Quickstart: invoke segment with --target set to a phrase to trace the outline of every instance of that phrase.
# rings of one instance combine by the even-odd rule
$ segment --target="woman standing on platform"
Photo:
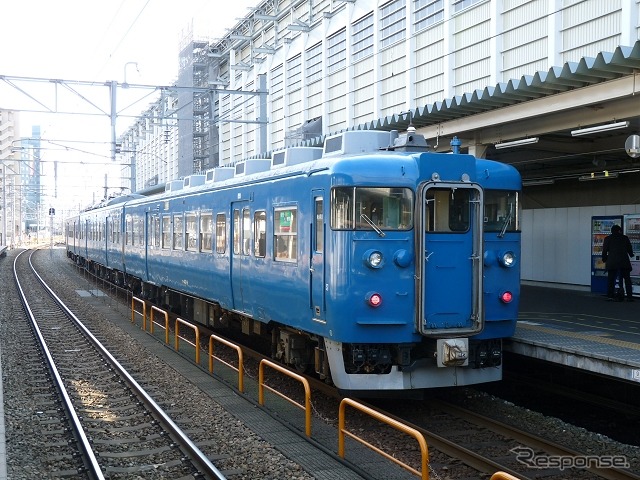
[[[608,282],[607,297],[609,301],[616,300],[622,301],[624,294],[622,290],[622,282],[624,279],[624,287],[626,291],[627,301],[633,301],[631,280],[630,275],[632,269],[630,259],[634,254],[629,238],[622,233],[622,228],[618,225],[611,226],[611,234],[604,238],[602,253],[602,259],[608,274]],[[615,282],[619,277],[620,285],[619,299],[615,297],[614,293],[615,289]]]

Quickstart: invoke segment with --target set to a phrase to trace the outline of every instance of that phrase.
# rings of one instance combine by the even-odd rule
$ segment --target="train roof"
[[[170,198],[178,194],[196,193],[214,188],[231,188],[242,183],[264,181],[288,176],[307,175],[330,169],[344,158],[376,154],[381,163],[392,157],[399,158],[394,152],[413,153],[422,153],[431,151],[424,137],[410,128],[404,135],[396,131],[385,131],[365,130],[347,131],[326,137],[323,148],[295,146],[274,151],[271,158],[256,158],[243,160],[233,165],[222,166],[211,169],[202,174],[193,175],[169,182],[165,186],[165,191],[156,195],[148,196],[133,194],[123,195],[109,200],[87,210],[108,206],[131,201],[135,203],[142,199],[153,201]],[[520,188],[519,173],[512,167],[489,160],[478,159],[477,173],[491,169],[493,175],[491,182],[497,186],[502,180],[503,188]],[[435,155],[446,157],[447,154],[440,153]],[[389,168],[395,168],[395,164],[389,163]],[[384,176],[387,172],[380,170],[380,175]],[[349,167],[346,175],[353,168]],[[506,187],[503,180],[508,180]]]

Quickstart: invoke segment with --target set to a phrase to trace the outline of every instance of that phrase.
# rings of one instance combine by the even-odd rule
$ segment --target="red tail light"
[[[371,293],[367,295],[367,302],[370,306],[375,308],[380,306],[382,302],[382,298],[380,294],[376,293]]]
[[[504,303],[509,303],[512,301],[513,297],[512,293],[508,291],[504,291],[500,296],[500,300]]]

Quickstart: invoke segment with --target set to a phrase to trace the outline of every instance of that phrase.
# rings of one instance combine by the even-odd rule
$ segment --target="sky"
[[[0,76],[25,77],[29,80],[12,81],[19,90],[0,80],[0,107],[20,111],[20,136],[31,136],[31,125],[40,125],[42,138],[55,140],[55,144],[43,143],[42,158],[54,158],[59,161],[80,155],[89,162],[107,162],[110,149],[111,128],[109,119],[84,99],[106,111],[110,110],[109,89],[104,82],[113,82],[145,85],[170,85],[177,79],[180,43],[185,39],[195,38],[211,40],[222,37],[258,4],[259,0],[130,0],[20,0],[2,3],[2,27],[0,31]],[[116,136],[122,134],[135,120],[124,115],[139,115],[158,97],[153,96],[132,102],[126,89],[117,88],[117,111],[124,116],[118,119]],[[80,175],[83,184],[104,183],[103,174],[91,165],[77,165],[72,175]],[[75,93],[51,83],[50,79],[96,83],[89,86],[78,86]],[[78,112],[74,115],[46,114],[28,111],[44,109],[29,96],[51,109]]]

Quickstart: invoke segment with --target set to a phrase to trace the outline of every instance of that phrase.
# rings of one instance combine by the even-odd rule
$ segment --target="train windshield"
[[[413,208],[414,194],[409,188],[373,187],[337,187],[332,190],[331,201],[331,228],[337,230],[410,230],[413,226]]]
[[[520,207],[519,203],[518,192],[513,191],[495,190],[485,190],[484,223],[484,228],[485,232],[496,232],[504,234],[504,232],[514,232],[520,230]]]

